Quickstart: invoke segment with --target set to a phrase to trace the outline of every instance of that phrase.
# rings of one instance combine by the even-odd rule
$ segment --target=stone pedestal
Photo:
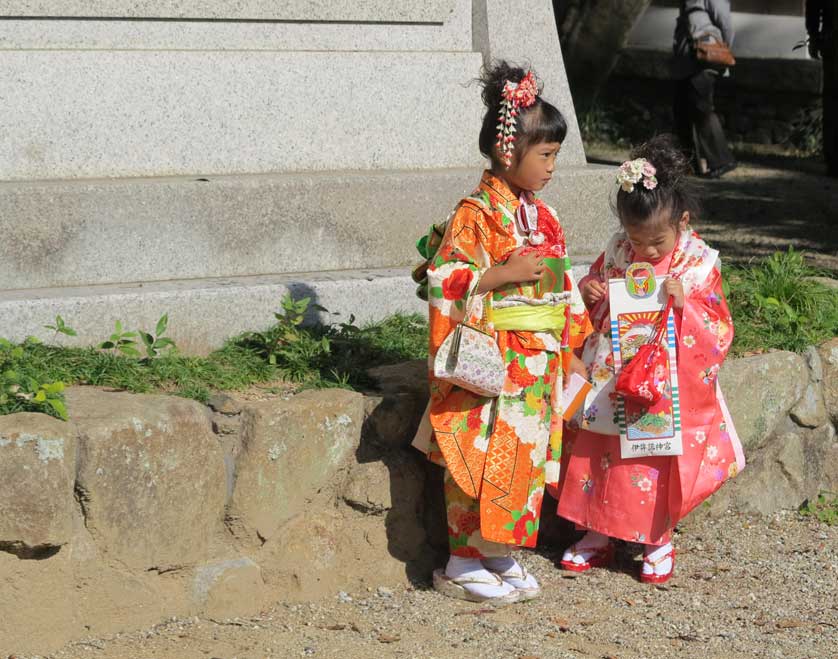
[[[335,2],[250,0],[236,3],[191,0],[151,3],[21,0],[2,3],[0,19],[0,103],[8,130],[0,150],[0,336],[38,335],[57,312],[79,331],[78,344],[97,342],[118,317],[131,327],[150,326],[168,310],[172,334],[193,351],[212,349],[231,333],[269,325],[283,290],[330,289],[331,310],[370,319],[398,310],[423,309],[412,297],[409,270],[418,257],[412,245],[431,223],[443,221],[459,198],[474,188],[483,164],[476,142],[483,110],[475,79],[483,62],[503,57],[535,68],[545,84],[545,96],[563,110],[570,127],[556,180],[544,197],[560,209],[576,261],[587,262],[613,227],[608,202],[610,169],[586,166],[549,1],[528,0],[514,11],[501,0],[464,0]],[[368,297],[362,282],[368,280],[390,286]],[[208,313],[207,296],[221,302],[227,312]]]

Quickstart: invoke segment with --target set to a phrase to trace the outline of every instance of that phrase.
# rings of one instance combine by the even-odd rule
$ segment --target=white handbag
[[[466,322],[470,317],[470,303],[472,297],[470,293],[466,300],[464,321],[459,323],[443,342],[434,358],[434,374],[437,379],[445,381],[482,396],[496,397],[502,392],[506,377],[506,366],[494,336]],[[479,282],[471,290],[476,290]]]

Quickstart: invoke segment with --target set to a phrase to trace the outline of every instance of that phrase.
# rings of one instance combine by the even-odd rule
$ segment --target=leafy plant
[[[804,516],[813,517],[830,526],[838,525],[838,494],[824,491],[819,493],[814,501],[808,499],[800,508],[800,513]]]
[[[727,269],[725,287],[734,321],[735,330],[734,351],[738,353],[756,350],[776,349],[801,351],[807,347],[838,334],[838,293],[812,280],[818,273],[806,264],[802,253],[790,248],[786,253],[778,252],[750,266]]]
[[[166,332],[168,324],[168,314],[164,314],[157,322],[154,336],[150,333],[140,330],[139,335],[145,347],[148,360],[158,356],[161,352],[167,348],[176,348],[175,342],[170,338],[161,336]]]
[[[600,105],[594,105],[579,118],[580,131],[583,139],[586,143],[597,142],[607,143],[622,147],[627,145],[624,126],[612,109],[607,109]]]
[[[369,384],[366,372],[370,367],[427,357],[428,329],[426,321],[418,315],[396,315],[374,324],[358,328],[354,316],[343,322],[303,326],[303,320],[310,309],[324,310],[307,299],[294,300],[286,295],[273,326],[262,332],[250,332],[230,340],[224,346],[205,357],[184,356],[177,353],[164,335],[168,324],[167,314],[159,320],[154,333],[126,331],[122,323],[117,321],[112,335],[97,347],[73,348],[43,344],[33,337],[17,345],[0,338],[0,415],[29,410],[66,418],[63,396],[64,385],[84,384],[120,389],[138,393],[161,391],[206,402],[213,391],[238,389],[266,383],[268,390],[280,391],[334,387],[351,389]],[[145,347],[148,358],[141,360],[137,336]],[[57,321],[51,329],[68,326]]]
[[[66,420],[67,414],[63,393],[65,386],[62,381],[53,381],[32,370],[26,362],[26,346],[38,345],[37,339],[29,338],[24,344],[15,346],[5,339],[0,339],[0,414],[28,411],[41,412]]]
[[[283,375],[295,381],[303,381],[312,378],[326,360],[330,351],[330,341],[328,336],[316,334],[301,327],[309,308],[323,309],[312,304],[309,296],[295,301],[288,293],[281,301],[281,311],[273,313],[277,323],[265,331],[246,333],[239,343],[264,357],[270,365],[278,366]]]
[[[802,108],[793,119],[791,123],[791,133],[786,143],[791,146],[804,156],[817,156],[823,153],[823,111],[821,106]]]
[[[111,350],[130,357],[139,357],[140,353],[137,347],[137,332],[129,331],[125,331],[120,319],[115,322],[115,330],[106,341],[102,342],[98,347],[103,350]]]
[[[72,337],[77,336],[76,330],[66,325],[61,315],[56,315],[54,325],[45,325],[44,328],[49,330],[53,330],[55,333],[53,337],[53,344],[59,333]]]

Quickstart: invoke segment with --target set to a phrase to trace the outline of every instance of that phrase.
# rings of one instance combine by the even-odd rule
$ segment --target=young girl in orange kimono
[[[599,405],[586,408],[580,429],[568,433],[565,443],[557,513],[589,532],[563,554],[562,567],[579,572],[608,563],[613,555],[612,537],[645,545],[641,581],[662,584],[674,571],[675,552],[671,542],[671,531],[680,519],[744,467],[744,455],[717,382],[717,374],[733,340],[733,325],[723,291],[718,256],[688,225],[697,207],[687,179],[688,165],[668,136],[659,136],[636,151],[634,158],[620,168],[617,210],[623,230],[613,236],[605,250],[579,285],[594,326],[582,352]],[[656,275],[669,275],[662,288],[673,300],[676,332],[683,452],[682,456],[622,459],[613,405],[616,394],[605,395],[614,382],[607,280],[625,277],[627,268],[634,262],[652,263]]]
[[[434,586],[448,596],[500,605],[538,596],[539,584],[510,555],[511,546],[533,547],[536,542],[545,483],[557,483],[562,434],[562,374],[584,369],[571,349],[582,344],[588,318],[573,279],[562,230],[554,211],[532,195],[550,181],[567,126],[559,110],[541,98],[533,73],[501,63],[485,71],[482,80],[486,111],[479,142],[482,153],[492,162],[473,194],[460,202],[447,226],[441,243],[428,268],[431,372],[429,413],[414,444],[444,468],[450,554],[446,569],[435,571]],[[439,347],[464,317],[470,295],[476,298],[468,320],[482,324],[495,338],[507,369],[503,391],[498,398],[488,398],[433,378],[433,362]]]

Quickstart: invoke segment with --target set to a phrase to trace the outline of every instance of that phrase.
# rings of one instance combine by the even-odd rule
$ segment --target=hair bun
[[[501,103],[503,91],[507,81],[521,82],[528,72],[523,68],[515,66],[502,60],[483,67],[478,81],[482,87],[481,97],[485,106],[489,109],[498,107]]]
[[[644,158],[656,168],[656,176],[660,185],[665,188],[671,188],[679,181],[690,174],[691,169],[689,161],[674,140],[673,136],[666,134],[656,136],[633,150],[630,159]]]

